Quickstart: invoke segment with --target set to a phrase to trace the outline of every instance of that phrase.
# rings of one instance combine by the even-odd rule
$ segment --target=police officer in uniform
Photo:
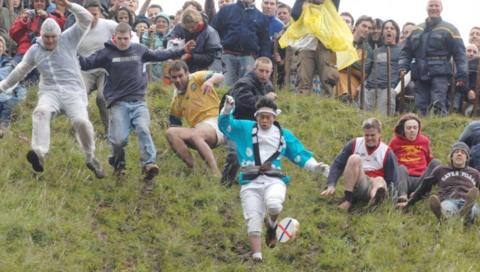
[[[464,44],[458,30],[451,24],[442,20],[441,15],[443,8],[441,0],[429,0],[427,4],[427,9],[428,17],[425,22],[417,26],[407,40],[402,52],[400,60],[400,75],[402,78],[411,67],[412,78],[415,82],[416,89],[415,94],[415,102],[417,109],[422,115],[426,115],[429,109],[433,108],[435,114],[440,115],[445,115],[448,113],[447,106],[447,94],[450,81],[454,70],[450,61],[452,56],[455,64],[456,76],[456,88],[464,87],[467,79],[467,65],[466,52]]]

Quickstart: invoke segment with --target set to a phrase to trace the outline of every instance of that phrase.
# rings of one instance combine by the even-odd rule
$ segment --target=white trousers
[[[48,153],[50,145],[50,122],[53,116],[64,112],[70,120],[75,130],[77,140],[80,144],[88,162],[94,157],[95,146],[94,139],[94,132],[93,127],[88,117],[86,94],[84,93],[79,94],[74,92],[64,93],[53,91],[48,91],[39,93],[39,99],[37,105],[32,114],[32,139],[31,146],[37,155],[44,157]]]
[[[259,235],[261,232],[266,210],[269,215],[278,215],[282,211],[286,193],[286,186],[284,182],[277,178],[272,178],[261,176],[254,181],[241,187],[240,194],[244,217],[247,225],[249,235],[254,234]]]

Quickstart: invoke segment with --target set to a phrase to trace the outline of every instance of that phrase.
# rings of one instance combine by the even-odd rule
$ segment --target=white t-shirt
[[[90,30],[85,36],[82,40],[78,48],[78,52],[82,57],[86,57],[98,50],[104,48],[104,43],[110,40],[114,34],[117,24],[115,21],[101,18],[99,18],[97,23],[94,28],[90,29]]]

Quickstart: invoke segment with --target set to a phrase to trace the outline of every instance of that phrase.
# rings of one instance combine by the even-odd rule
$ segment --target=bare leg
[[[208,166],[214,175],[220,177],[221,174],[218,168],[217,163],[211,148],[215,147],[217,140],[217,135],[215,129],[211,127],[204,126],[204,127],[197,128],[193,129],[193,133],[189,140],[193,147],[197,150],[199,154],[206,162]]]
[[[190,168],[194,168],[194,158],[188,148],[186,142],[192,135],[192,129],[184,128],[172,127],[167,130],[167,139],[170,145],[174,151]]]
[[[378,190],[381,188],[385,189],[386,190],[387,188],[385,180],[381,177],[377,177],[372,179],[372,189],[370,193],[370,196],[371,200],[374,200]]]
[[[339,207],[344,210],[349,210],[352,205],[352,196],[354,188],[356,184],[364,174],[362,168],[362,164],[360,156],[354,154],[354,155],[350,156],[345,167],[344,174],[344,183],[345,197],[346,195],[345,201],[340,204]]]

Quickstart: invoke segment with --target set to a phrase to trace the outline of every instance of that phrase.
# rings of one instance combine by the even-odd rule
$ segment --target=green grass
[[[159,154],[158,163],[161,169],[154,191],[149,194],[143,193],[137,141],[135,135],[131,137],[127,152],[127,176],[121,182],[110,176],[111,171],[106,162],[110,150],[105,140],[97,139],[97,156],[103,163],[110,177],[98,181],[85,167],[82,153],[74,138],[69,122],[65,116],[57,117],[52,124],[52,145],[46,161],[46,171],[40,175],[33,174],[24,156],[28,150],[31,131],[31,114],[36,102],[36,93],[31,89],[26,103],[15,110],[15,122],[6,137],[0,140],[0,271],[480,271],[478,256],[480,250],[478,224],[465,229],[459,220],[452,220],[442,225],[437,224],[425,201],[418,202],[409,214],[402,214],[387,203],[371,213],[361,208],[348,215],[335,209],[342,196],[342,187],[338,185],[335,199],[325,199],[319,196],[325,185],[325,178],[316,176],[285,162],[286,170],[293,180],[288,190],[282,217],[290,216],[298,219],[302,228],[300,238],[290,243],[278,245],[274,250],[264,249],[264,264],[253,264],[248,257],[249,247],[238,194],[239,186],[228,189],[220,186],[218,180],[211,177],[199,157],[196,169],[191,171],[169,149],[165,136],[171,90],[159,85],[152,85],[148,96],[152,118],[152,131]],[[362,120],[372,115],[334,101],[311,97],[307,98],[281,91],[279,101],[283,113],[279,118],[284,127],[291,129],[315,155],[317,159],[330,163],[338,152],[349,139],[359,135]],[[445,162],[450,146],[458,137],[469,120],[458,115],[445,118],[427,118],[423,120],[424,133],[430,136],[435,156]],[[383,140],[388,142],[398,117],[381,118],[385,126]],[[91,96],[91,118],[97,131],[103,129]],[[214,151],[221,167],[226,153],[222,147]]]

